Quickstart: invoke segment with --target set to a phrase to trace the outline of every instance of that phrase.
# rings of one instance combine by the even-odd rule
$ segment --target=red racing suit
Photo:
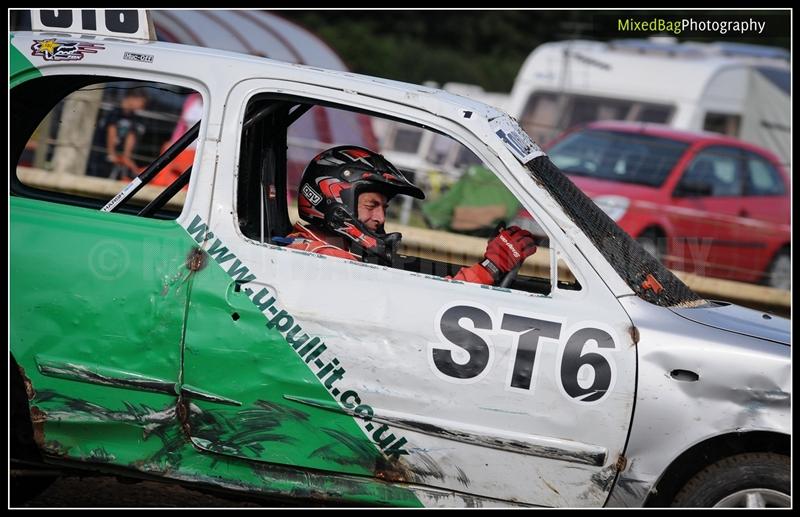
[[[293,232],[286,237],[295,240],[286,247],[294,249],[316,253],[328,256],[332,256],[351,260],[360,261],[360,257],[346,250],[331,244],[316,235],[308,228],[299,223],[295,223]],[[445,278],[487,285],[493,285],[494,281],[490,272],[480,264],[477,263],[472,266],[462,268],[455,276]]]

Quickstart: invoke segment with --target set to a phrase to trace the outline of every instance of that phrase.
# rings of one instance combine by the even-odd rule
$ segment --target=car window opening
[[[11,133],[10,171],[11,195],[86,208],[110,211],[159,219],[174,219],[180,214],[187,185],[190,180],[203,104],[201,95],[190,88],[164,83],[122,79],[117,77],[59,75],[33,79],[11,90],[13,108],[10,114],[17,131]]]
[[[287,245],[293,240],[285,237],[294,231],[292,217],[298,181],[309,160],[326,148],[346,142],[302,140],[292,133],[295,121],[302,126],[338,110],[349,113],[360,113],[378,120],[379,124],[386,121],[383,116],[302,98],[288,98],[274,94],[261,94],[252,98],[245,112],[240,152],[237,194],[238,225],[242,234],[260,244]],[[409,244],[407,235],[390,262],[381,264],[396,269],[438,277],[453,277],[473,260],[470,256],[437,256],[423,249],[416,249]],[[583,288],[568,271],[561,279],[551,275],[549,268],[526,266],[507,289],[549,295],[556,284],[558,289],[573,291]],[[386,214],[387,223],[417,226],[428,229],[430,221],[422,222],[421,203],[407,196],[398,195],[390,201]],[[502,217],[504,227],[521,224],[514,218],[521,207],[515,199],[513,208],[494,212],[494,208],[482,207],[479,212]],[[440,133],[424,126],[405,121],[393,120],[403,126],[399,130]],[[403,173],[424,183],[434,193],[440,188],[439,183],[429,184],[416,171],[401,167]],[[457,223],[473,221],[477,213],[464,208],[456,212]],[[537,243],[541,258],[549,264],[549,241],[546,237]],[[482,170],[486,167],[475,157],[465,165]],[[457,232],[489,238],[489,234],[464,229]],[[375,257],[361,257],[362,262],[376,264],[382,263]],[[472,156],[468,148],[459,144],[459,155]],[[485,173],[501,186],[500,181],[487,169]],[[392,132],[397,134],[398,128],[392,127]],[[310,117],[301,118],[310,111]],[[429,196],[425,203],[434,200]],[[464,228],[473,228],[465,223]]]

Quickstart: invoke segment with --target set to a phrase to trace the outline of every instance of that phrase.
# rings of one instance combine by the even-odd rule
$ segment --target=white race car
[[[149,477],[264,496],[352,505],[473,507],[790,506],[791,382],[789,320],[699,297],[648,254],[571,183],[508,115],[481,103],[422,86],[151,40],[146,11],[34,11],[30,30],[10,33],[10,360],[12,364],[12,469],[75,467],[130,476]],[[291,231],[293,193],[286,189],[293,149],[286,128],[322,113],[319,106],[389,119],[446,135],[475,154],[541,226],[549,241],[543,274],[511,274],[503,288],[447,279],[466,262],[431,257],[407,248],[389,266],[288,249],[282,239]],[[177,95],[174,107],[194,92],[202,96],[202,119],[126,183],[69,169],[92,158],[73,150],[89,146],[99,120],[97,91],[147,89],[151,105]],[[21,164],[22,156],[47,134],[37,126],[48,117],[58,121],[58,139],[75,138],[56,152],[54,169]],[[196,139],[196,153],[190,168],[151,191],[161,169]]]

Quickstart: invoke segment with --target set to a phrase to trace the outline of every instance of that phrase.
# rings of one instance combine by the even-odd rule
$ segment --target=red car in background
[[[626,231],[671,268],[703,275],[747,282],[756,282],[782,289],[790,289],[790,178],[775,155],[764,149],[733,138],[713,133],[681,131],[663,125],[606,121],[586,124],[567,131],[547,146],[548,157]]]

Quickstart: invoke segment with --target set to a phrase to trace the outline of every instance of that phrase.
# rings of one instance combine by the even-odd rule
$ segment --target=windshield
[[[518,161],[527,168],[533,180],[550,194],[562,208],[567,216],[579,227],[636,295],[649,302],[663,307],[691,307],[708,306],[709,303],[696,294],[658,260],[651,255],[634,239],[623,230],[555,166],[549,157],[507,116],[489,120],[495,125],[495,133],[515,155]]]
[[[566,213],[595,245],[619,275],[640,298],[660,306],[669,307],[695,307],[709,305],[660,262],[646,251],[640,244],[623,230],[557,168],[553,164],[546,154],[532,160],[525,165],[535,181],[549,192],[561,206]]]
[[[661,186],[674,166],[689,144],[663,138],[633,133],[598,130],[578,130],[559,141],[547,151],[552,162],[566,174],[586,176],[604,180],[645,185],[653,187]]]

